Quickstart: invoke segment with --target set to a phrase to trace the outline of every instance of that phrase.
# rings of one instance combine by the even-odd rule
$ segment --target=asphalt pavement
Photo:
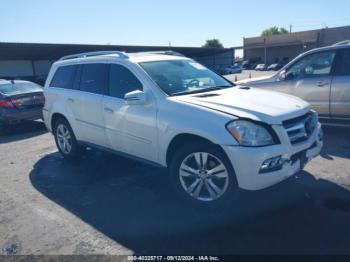
[[[325,127],[325,145],[321,155],[308,164],[305,170],[293,177],[271,188],[255,192],[242,191],[239,198],[229,209],[215,212],[194,209],[177,200],[168,182],[166,170],[155,168],[120,157],[92,150],[88,152],[85,158],[74,164],[65,161],[56,150],[52,135],[46,132],[44,125],[40,121],[13,128],[0,136],[0,254],[201,254],[350,254],[350,140],[348,128]]]

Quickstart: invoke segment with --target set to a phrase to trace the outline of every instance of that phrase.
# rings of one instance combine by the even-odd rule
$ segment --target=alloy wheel
[[[60,149],[63,153],[68,155],[71,152],[72,148],[72,138],[69,129],[63,124],[59,124],[56,130],[56,133],[58,145]]]
[[[182,162],[179,169],[179,179],[184,190],[192,197],[200,201],[213,201],[219,199],[227,190],[229,182],[229,175],[227,169],[221,160],[212,154],[205,152],[194,152],[187,156]]]

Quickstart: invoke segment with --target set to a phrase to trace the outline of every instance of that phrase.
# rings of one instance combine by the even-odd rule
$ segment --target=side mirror
[[[284,70],[280,72],[279,76],[279,80],[282,81],[286,80],[286,71]]]
[[[280,81],[293,80],[295,76],[293,73],[286,73],[286,72],[284,69],[279,75],[279,79]]]
[[[129,105],[138,105],[145,104],[147,99],[146,98],[146,94],[142,91],[138,90],[136,90],[125,94],[124,97],[125,103]]]

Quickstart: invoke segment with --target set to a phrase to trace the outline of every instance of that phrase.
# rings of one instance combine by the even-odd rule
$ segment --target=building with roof
[[[275,63],[287,63],[301,53],[314,48],[328,46],[346,40],[350,40],[350,26],[346,26],[344,27],[328,28],[290,33],[278,35],[273,35],[265,37],[262,36],[245,38],[243,39],[244,59],[253,63],[264,63],[268,65]]]
[[[190,57],[207,66],[212,68],[230,65],[234,64],[235,48],[212,48],[190,47],[176,47],[154,46],[136,46],[114,45],[93,45],[71,44],[53,44],[31,43],[8,43],[0,42],[0,78],[11,79],[24,79],[43,84],[53,62],[64,56],[83,52],[115,50],[127,52],[158,51],[171,50],[179,52],[188,57]]]

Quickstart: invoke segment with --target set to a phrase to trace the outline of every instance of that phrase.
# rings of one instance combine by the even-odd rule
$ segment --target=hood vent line
[[[215,94],[204,94],[192,96],[195,97],[202,98],[211,97],[220,96],[220,94],[219,94],[213,93]]]

